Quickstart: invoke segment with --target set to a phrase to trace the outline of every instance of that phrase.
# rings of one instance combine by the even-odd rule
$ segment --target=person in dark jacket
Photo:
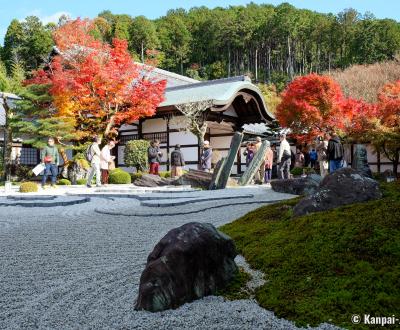
[[[159,142],[158,140],[155,140],[151,141],[150,146],[148,149],[148,161],[150,166],[150,170],[149,172],[150,174],[159,175],[159,166],[161,161],[162,153],[159,147]]]
[[[328,143],[328,151],[327,149],[329,164],[329,173],[332,173],[338,169],[342,167],[343,158],[344,154],[344,149],[339,137],[336,133],[333,133]]]
[[[171,177],[178,177],[182,176],[183,172],[183,171],[182,167],[186,165],[184,159],[183,154],[180,149],[180,145],[178,144],[177,144],[174,151],[172,151],[171,156]]]
[[[202,170],[206,172],[210,172],[211,171],[212,159],[212,149],[210,145],[209,141],[204,141],[203,145],[203,149],[200,161],[200,165]]]

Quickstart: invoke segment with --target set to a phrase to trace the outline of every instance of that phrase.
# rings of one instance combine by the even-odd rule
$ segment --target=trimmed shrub
[[[148,167],[148,161],[147,150],[150,145],[149,141],[143,140],[130,140],[126,145],[124,151],[124,159],[125,165],[131,167],[135,167],[138,172],[145,171]]]
[[[141,172],[135,172],[130,174],[131,176],[132,182],[133,182],[138,179],[142,177],[143,173]]]
[[[36,192],[38,191],[38,185],[36,183],[32,182],[23,182],[25,183],[21,183],[19,190],[21,193]]]
[[[117,169],[110,171],[109,178],[109,183],[112,184],[129,184],[132,182],[131,175],[127,172],[117,168]]]
[[[60,185],[71,185],[71,181],[67,179],[63,179],[65,178],[61,179],[60,179],[57,184]]]
[[[159,174],[159,176],[163,178],[167,178],[171,177],[171,172],[169,171],[160,171]]]
[[[86,185],[87,181],[87,179],[80,179],[76,180],[76,185]]]
[[[293,176],[299,176],[303,174],[303,168],[299,167],[295,167],[290,171]]]

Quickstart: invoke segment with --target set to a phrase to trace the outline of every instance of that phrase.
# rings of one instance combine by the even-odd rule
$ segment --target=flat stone
[[[312,174],[305,177],[296,178],[288,180],[283,180],[281,179],[272,181],[271,184],[272,189],[277,192],[293,194],[298,195],[310,195],[316,192],[319,187],[319,185],[322,180],[321,176],[314,174]]]

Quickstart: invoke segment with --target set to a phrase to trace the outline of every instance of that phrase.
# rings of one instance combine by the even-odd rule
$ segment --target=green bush
[[[131,167],[135,167],[138,172],[147,170],[148,166],[148,161],[147,150],[150,145],[149,141],[143,140],[131,140],[126,144],[124,152],[124,159],[125,165]]]
[[[117,169],[110,171],[109,178],[109,183],[112,184],[129,184],[132,182],[131,175],[127,172],[117,168]]]
[[[64,179],[60,179],[57,183],[59,185],[71,185],[71,181],[67,179],[63,178]]]
[[[299,217],[293,217],[292,209],[299,199],[297,198],[257,209],[237,220],[220,228],[225,233],[232,237],[238,250],[252,267],[265,273],[268,282],[256,290],[256,299],[262,307],[274,311],[277,316],[295,321],[297,325],[317,325],[325,321],[349,329],[373,329],[370,327],[351,323],[351,314],[362,314],[366,311],[372,315],[391,315],[400,313],[400,288],[398,280],[400,276],[399,258],[400,254],[400,182],[381,183],[383,194],[382,199],[349,205],[322,212],[314,213]]]
[[[291,170],[291,174],[294,176],[299,176],[303,174],[303,168],[299,167],[295,167]]]
[[[76,181],[76,185],[86,185],[87,181],[87,179],[77,179]]]
[[[167,178],[171,177],[171,172],[169,171],[160,171],[159,174],[159,176],[163,178]]]
[[[21,184],[19,190],[21,193],[36,192],[38,191],[38,185],[36,183],[32,182],[25,182]]]

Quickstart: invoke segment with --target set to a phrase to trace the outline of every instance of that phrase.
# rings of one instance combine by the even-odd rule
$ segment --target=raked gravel
[[[138,291],[140,275],[144,268],[147,257],[157,242],[171,229],[191,221],[210,222],[217,226],[230,222],[261,205],[265,200],[291,197],[275,193],[268,189],[255,188],[246,190],[232,189],[232,195],[247,193],[255,194],[253,198],[195,203],[179,206],[179,211],[201,210],[197,212],[182,215],[145,217],[103,214],[94,210],[108,210],[127,212],[151,212],[151,208],[141,206],[139,200],[128,198],[92,197],[89,203],[62,207],[42,208],[28,208],[16,206],[0,207],[0,329],[288,329],[297,329],[290,321],[277,318],[272,312],[261,309],[254,300],[226,301],[222,298],[211,296],[185,305],[176,310],[154,313],[134,311],[133,307]],[[331,325],[323,324],[318,329],[337,329]],[[228,205],[207,210],[217,203]],[[214,197],[223,192],[207,192]],[[156,212],[162,212],[164,208],[156,207]],[[252,204],[238,204],[241,202],[252,202]],[[170,206],[165,211],[172,211]]]

